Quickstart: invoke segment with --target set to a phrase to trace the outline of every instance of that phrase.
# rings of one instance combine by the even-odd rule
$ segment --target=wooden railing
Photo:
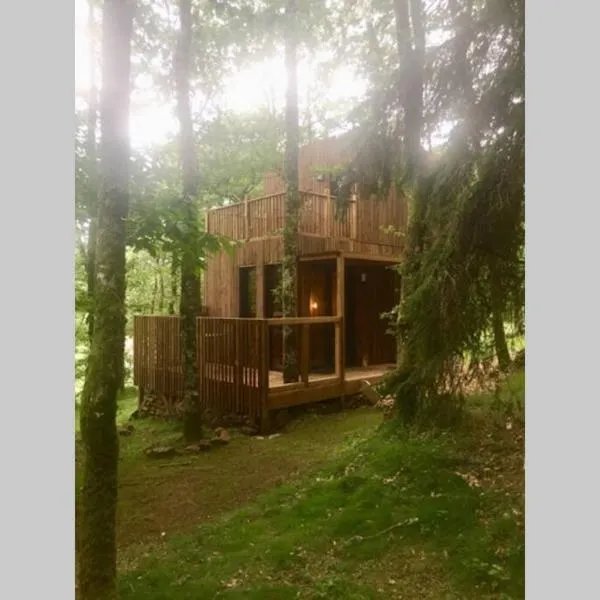
[[[284,227],[285,205],[285,193],[280,193],[214,209],[207,213],[207,232],[218,234],[239,240],[260,238],[280,233]],[[301,233],[340,238],[349,238],[356,237],[356,226],[357,210],[355,202],[351,202],[346,210],[336,214],[335,199],[330,196],[306,192],[300,192],[302,206],[299,227]]]
[[[283,392],[310,387],[310,346],[311,326],[333,324],[335,331],[335,379],[342,384],[344,377],[344,364],[342,346],[342,317],[248,319],[199,317],[197,321],[197,334],[199,389],[202,408],[217,414],[234,414],[264,420],[269,410],[270,375],[269,364],[269,327],[295,327],[299,329],[299,360],[300,382],[278,385],[277,390]],[[180,400],[183,394],[183,371],[178,316],[151,316],[139,315],[134,317],[134,383],[143,392],[163,395],[170,403]]]
[[[403,206],[391,196],[388,200],[366,199],[357,202],[352,200],[344,210],[336,209],[334,197],[311,192],[300,192],[302,204],[299,227],[300,233],[330,238],[341,238],[367,242],[394,245],[400,245],[398,238],[393,234],[381,230],[391,224],[396,227],[404,222]],[[285,193],[279,193],[210,210],[207,214],[207,229],[209,233],[219,234],[237,240],[255,239],[280,234],[284,226],[285,204]]]
[[[199,384],[201,401],[205,408],[220,414],[237,414],[258,417],[265,411],[268,391],[268,353],[264,350],[269,347],[266,326],[259,320],[235,318],[216,318],[204,317],[197,320]]]

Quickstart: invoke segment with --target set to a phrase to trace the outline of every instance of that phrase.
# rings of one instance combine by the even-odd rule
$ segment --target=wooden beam
[[[246,195],[244,198],[244,239],[247,240],[250,238],[250,224],[249,215],[248,198]]]
[[[335,330],[335,371],[343,385],[345,368],[344,336],[345,320],[345,258],[341,254],[336,261],[337,265],[336,274],[336,292],[337,314],[339,321],[336,325]]]
[[[233,321],[234,333],[234,347],[235,357],[234,376],[235,398],[235,405],[237,410],[241,404],[242,384],[242,370],[241,357],[242,353],[241,342],[241,331],[242,323],[239,321]]]
[[[350,261],[351,260],[371,262],[387,263],[391,266],[399,264],[403,261],[403,257],[399,256],[395,257],[393,256],[384,256],[373,254],[374,255],[366,254],[361,254],[349,252],[342,252],[341,255]]]
[[[299,262],[312,262],[322,260],[332,260],[336,259],[340,252],[330,252],[328,253],[307,254],[299,257]]]
[[[313,383],[308,387],[294,387],[291,389],[284,387],[279,388],[275,391],[271,391],[269,398],[268,405],[270,409],[278,409],[317,402],[342,396],[344,387],[337,378],[333,377],[326,380]],[[298,384],[290,384],[295,386]]]
[[[322,324],[339,323],[341,317],[335,316],[318,316],[316,317],[275,317],[266,319],[269,326],[281,326],[288,325],[286,326],[297,325],[313,325]]]
[[[256,275],[256,317],[262,319],[265,315],[265,306],[266,302],[265,293],[265,275],[264,252],[264,247],[261,245],[257,254]]]
[[[270,364],[269,331],[268,324],[264,320],[261,327],[261,333],[260,337],[261,341],[261,351],[260,363],[261,367],[259,375],[260,403],[260,418],[259,427],[262,434],[269,430],[270,422],[269,408],[268,404],[269,400],[269,368]]]
[[[301,380],[306,387],[309,383],[310,351],[310,327],[307,323],[301,326],[301,357],[300,364]]]

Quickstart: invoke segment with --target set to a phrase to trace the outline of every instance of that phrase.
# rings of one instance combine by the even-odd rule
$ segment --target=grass
[[[193,530],[199,522],[209,522],[216,517],[247,504],[266,491],[284,482],[296,480],[329,461],[348,438],[373,433],[381,420],[381,414],[371,409],[359,409],[351,412],[320,416],[312,415],[290,424],[283,435],[269,439],[250,438],[233,432],[230,444],[210,452],[167,460],[151,460],[144,456],[143,450],[152,445],[179,444],[181,435],[178,423],[149,419],[131,421],[134,428],[133,435],[120,438],[118,523],[117,532],[120,565],[128,565],[149,547],[162,542],[164,533],[168,536]],[[133,390],[129,390],[120,398],[118,420],[122,425],[137,406]]]
[[[134,435],[122,439],[119,512],[119,582],[121,599],[304,599],[359,600],[393,598],[434,600],[482,598],[505,599],[524,598],[523,429],[517,409],[505,410],[510,403],[518,407],[523,395],[523,373],[511,377],[497,400],[484,395],[472,399],[473,416],[459,432],[423,433],[380,424],[381,415],[370,408],[305,418],[291,425],[282,436],[272,439],[234,438],[228,446],[210,453],[163,462],[142,458],[142,449],[151,443],[177,441],[179,434],[175,425],[159,422],[136,422]],[[127,396],[122,402],[123,416],[132,406]]]

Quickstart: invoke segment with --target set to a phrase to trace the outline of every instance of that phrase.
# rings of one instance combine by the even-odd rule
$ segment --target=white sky
[[[285,89],[285,70],[282,56],[278,56],[239,72],[225,82],[222,99],[224,107],[239,112],[249,112],[273,103],[280,109],[284,107]],[[144,81],[138,76],[133,93],[130,120],[130,132],[132,145],[138,148],[165,141],[168,134],[177,130],[177,123],[170,108],[159,103],[156,98],[156,90],[151,90],[152,81]],[[328,78],[328,85],[325,89],[319,81],[313,65],[300,62],[298,72],[299,102],[303,104],[308,90],[316,91],[332,102],[361,97],[366,88],[365,82],[358,78],[350,68],[341,68]],[[84,98],[89,85],[89,50],[87,30],[88,8],[87,0],[75,0],[75,85],[80,96]],[[444,142],[452,127],[452,123],[442,123],[432,138],[433,147]],[[444,40],[443,32],[432,32],[427,42],[436,45]]]
[[[239,72],[225,82],[223,100],[226,108],[239,112],[252,111],[274,102],[278,108],[283,107],[285,94],[285,72],[282,55]],[[137,80],[132,97],[132,105],[130,121],[131,142],[134,147],[140,147],[164,141],[169,132],[175,131],[177,126],[169,107],[159,105],[151,92],[142,90],[144,81]],[[87,0],[75,0],[75,85],[79,94],[84,98],[89,85],[89,50],[87,30],[88,9]],[[364,89],[364,85],[349,68],[338,70],[329,81],[328,89],[322,91],[329,100],[334,101],[360,95]],[[299,96],[301,103],[309,88],[313,88],[317,80],[313,66],[302,62],[299,66],[298,79]]]

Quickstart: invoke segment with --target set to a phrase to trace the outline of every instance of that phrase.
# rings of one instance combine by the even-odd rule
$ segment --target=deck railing
[[[342,347],[342,317],[282,318],[258,319],[201,317],[197,321],[197,361],[201,407],[214,413],[244,415],[261,420],[265,418],[269,411],[270,369],[269,329],[275,327],[296,327],[299,331],[299,382],[278,385],[278,392],[284,393],[310,387],[310,348],[311,326],[333,324],[335,331],[335,377],[341,385],[344,379],[344,365]],[[161,395],[169,402],[175,402],[183,396],[182,351],[179,332],[180,320],[178,316],[156,316],[136,315],[134,319],[134,384],[144,392]]]
[[[329,238],[339,238],[397,246],[402,245],[396,235],[383,229],[391,225],[398,227],[406,222],[403,204],[397,201],[394,193],[388,200],[362,199],[358,202],[353,200],[343,209],[337,209],[334,197],[311,192],[300,192],[302,206],[299,227],[299,233]],[[207,232],[225,236],[237,240],[246,240],[278,235],[284,227],[285,201],[285,193],[279,193],[213,209],[207,213]]]

